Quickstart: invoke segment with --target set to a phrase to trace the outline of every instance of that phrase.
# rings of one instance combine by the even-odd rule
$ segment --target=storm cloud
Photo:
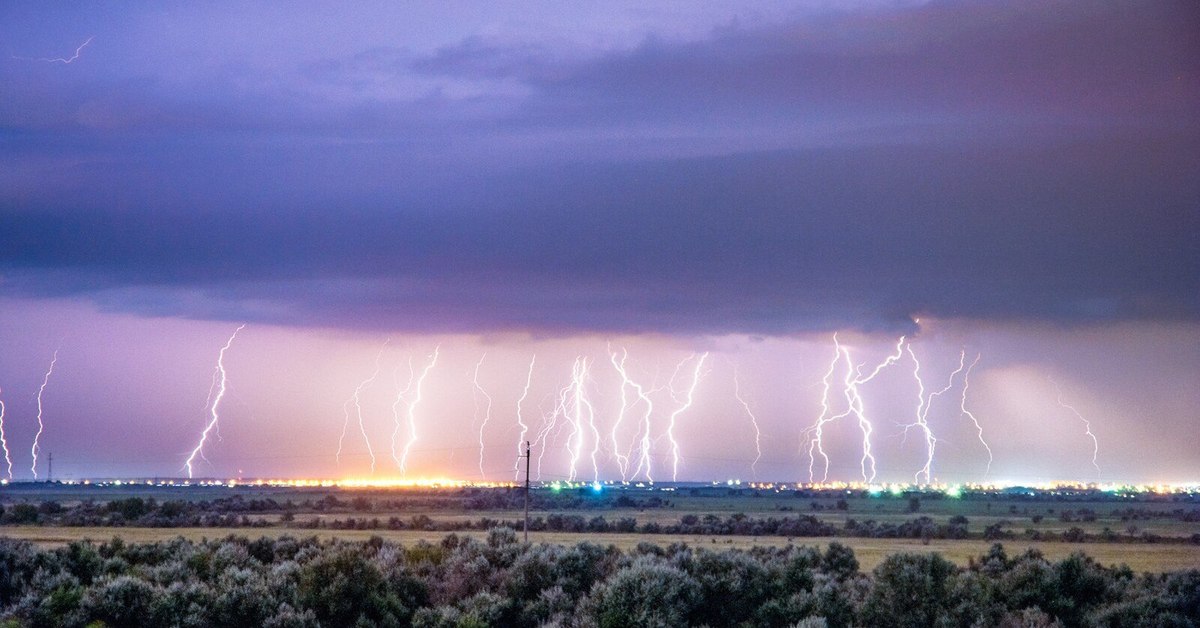
[[[634,43],[602,44],[571,30],[539,36],[457,31],[418,41],[374,31],[358,40],[314,38],[358,18],[302,15],[285,24],[264,13],[239,16],[264,32],[261,39],[230,34],[216,8],[180,7],[171,31],[151,11],[71,16],[94,41],[75,64],[56,67],[13,58],[0,61],[0,164],[0,292],[22,297],[79,296],[119,311],[320,326],[446,331],[785,333],[842,328],[908,330],[915,316],[1064,323],[1200,319],[1200,115],[1200,13],[1189,3],[939,2],[807,11],[757,20],[722,19],[702,34],[647,31]],[[0,21],[15,46],[44,41],[17,7]]]

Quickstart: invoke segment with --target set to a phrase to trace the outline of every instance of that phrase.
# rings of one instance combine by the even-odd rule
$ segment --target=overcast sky
[[[70,474],[176,474],[208,416],[205,399],[217,353],[236,326],[249,324],[229,350],[232,397],[206,472],[335,476],[366,473],[362,458],[334,461],[345,401],[371,372],[380,343],[391,336],[367,416],[377,448],[390,449],[391,401],[408,378],[407,361],[441,345],[447,356],[433,371],[418,472],[479,476],[475,368],[499,405],[484,432],[484,476],[502,476],[515,443],[515,404],[535,353],[534,388],[545,397],[569,383],[576,355],[590,357],[600,432],[617,420],[620,389],[606,343],[627,347],[641,377],[664,387],[676,364],[694,352],[711,351],[695,406],[682,413],[686,477],[808,479],[806,427],[816,422],[835,331],[852,346],[853,362],[874,367],[904,334],[930,361],[927,386],[941,387],[964,351],[983,355],[970,381],[980,422],[996,436],[995,465],[1009,477],[1095,479],[1091,442],[1059,403],[1050,377],[1096,429],[1103,480],[1197,479],[1200,456],[1179,441],[1200,425],[1200,159],[1200,10],[1191,2],[1000,2],[621,3],[295,3],[4,3],[0,8],[0,392],[16,477],[29,477],[38,388],[56,347],[63,362],[45,392],[46,447]],[[918,383],[904,360],[862,390],[881,427],[873,434],[883,479],[908,480],[923,462],[925,440],[899,436],[916,403]],[[933,473],[962,480],[984,477],[957,405],[962,376],[928,416],[933,432],[946,435]],[[834,477],[859,478],[858,423],[844,419],[830,427]],[[760,460],[732,386],[734,364],[761,411],[768,449]],[[676,402],[666,388],[653,418],[655,464],[671,464],[663,430]],[[621,478],[612,446],[599,452],[603,477]],[[567,461],[547,458],[547,476],[568,475]],[[564,433],[548,455],[570,457]],[[635,426],[625,423],[617,440],[637,441]]]

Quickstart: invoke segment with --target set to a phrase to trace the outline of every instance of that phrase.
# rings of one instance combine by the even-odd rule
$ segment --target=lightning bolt
[[[368,378],[359,383],[351,397],[344,402],[343,407],[345,417],[341,436],[339,441],[335,459],[340,465],[340,456],[342,452],[344,440],[350,420],[349,405],[354,405],[360,433],[366,446],[371,461],[370,468],[372,475],[375,470],[377,461],[365,427],[361,403],[361,393],[372,385],[379,375],[380,369],[380,361],[385,348],[391,342],[388,338],[380,347],[375,358],[373,372]]]
[[[829,416],[831,411],[829,401],[829,395],[831,387],[831,379],[842,354],[836,332],[833,337],[835,351],[833,359],[822,379],[823,389],[821,400],[821,412],[813,426],[806,430],[806,434],[810,434],[808,446],[809,466],[809,483],[814,483],[814,466],[817,454],[824,460],[823,482],[828,480],[829,457],[823,448],[823,429],[825,424],[832,420]]]
[[[677,481],[678,469],[680,458],[680,450],[678,442],[674,435],[674,430],[679,416],[693,405],[695,389],[701,376],[701,369],[708,356],[707,351],[696,360],[691,386],[686,390],[685,402],[670,415],[666,436],[671,443],[673,464],[672,481]],[[681,366],[689,360],[694,359],[694,354],[679,365]]]
[[[38,479],[37,466],[37,461],[40,450],[39,440],[44,430],[43,415],[43,403],[42,399],[44,391],[53,372],[59,350],[57,348],[53,355],[52,360],[37,394],[37,417],[38,429],[34,438],[31,450],[33,462],[31,468],[34,479]]]
[[[12,462],[10,452],[8,446],[4,429],[5,404],[0,398],[0,448],[2,448],[7,466],[7,475],[9,480],[13,480]]]
[[[548,448],[550,432],[555,428],[559,416],[567,417],[567,398],[571,393],[573,382],[559,390],[555,404],[550,414],[543,413],[543,420],[537,437],[535,441],[535,447],[540,443],[539,455],[537,467],[537,480],[541,480],[541,472],[544,455]]]
[[[1093,441],[1093,450],[1092,463],[1096,471],[1098,479],[1100,477],[1101,471],[1098,462],[1098,440],[1092,431],[1090,422],[1074,407],[1064,402],[1061,388],[1057,382],[1052,378],[1048,378],[1055,387],[1057,402],[1060,406],[1072,412],[1085,426],[1085,433]]]
[[[616,419],[612,425],[611,440],[613,450],[623,482],[627,480],[630,455],[622,455],[620,445],[618,441],[618,430],[624,419],[629,406],[627,389],[631,384],[624,366],[628,356],[627,350],[623,349],[620,361],[617,360],[616,353],[612,351],[610,345],[609,350],[610,361],[622,379],[620,387],[620,396],[621,404]]]
[[[32,58],[28,57],[12,56],[13,59],[29,61],[35,61],[51,63],[55,63],[70,64],[79,58],[83,49],[91,43],[95,36],[92,36],[77,47],[73,55],[68,58]]]
[[[404,447],[399,463],[399,468],[402,474],[407,474],[407,459],[413,445],[418,439],[416,428],[415,410],[422,400],[423,384],[428,374],[436,364],[441,346],[437,345],[429,360],[416,382],[415,398],[407,406],[407,414],[409,429],[409,438]]]
[[[572,371],[571,398],[570,412],[568,416],[571,421],[572,430],[568,438],[568,452],[570,457],[568,477],[569,481],[576,481],[578,463],[581,456],[585,438],[584,418],[586,414],[596,440],[591,456],[592,462],[596,476],[598,476],[598,469],[596,461],[596,454],[599,444],[599,433],[595,426],[593,408],[586,396],[585,386],[588,373],[588,363],[586,357],[580,357],[575,360]]]
[[[920,419],[920,425],[925,433],[928,447],[928,454],[925,466],[917,474],[918,478],[922,471],[928,484],[931,478],[931,470],[935,453],[937,441],[930,430],[927,418],[934,398],[943,395],[953,387],[955,377],[965,369],[965,351],[961,351],[959,367],[950,374],[948,384],[941,389],[930,394],[925,402]],[[914,362],[916,364],[916,355],[912,354]],[[919,381],[919,375],[914,371]],[[910,346],[909,351],[913,353]]]
[[[479,426],[479,432],[478,436],[479,446],[479,467],[481,480],[485,477],[484,466],[484,430],[491,417],[492,403],[492,398],[480,385],[478,379],[479,371],[486,357],[486,352],[475,367],[473,375],[473,392],[477,392],[483,395],[486,400],[486,409],[483,421]],[[473,394],[472,398],[475,408],[476,420],[478,417],[478,408],[477,396]]]
[[[901,360],[907,339],[902,335],[898,340],[895,353],[888,356],[866,376],[862,376],[860,368],[854,366],[849,349],[841,345],[834,333],[835,354],[828,370],[822,378],[823,390],[821,401],[822,411],[815,424],[805,431],[809,436],[809,482],[813,483],[815,476],[813,468],[818,454],[822,457],[824,464],[822,483],[828,480],[829,459],[823,448],[823,429],[825,424],[839,420],[852,414],[856,417],[862,436],[862,456],[860,460],[860,467],[864,482],[873,482],[876,476],[876,460],[872,454],[871,439],[873,425],[867,417],[864,400],[859,386],[871,381],[883,370]],[[833,374],[840,360],[846,363],[846,373],[843,379],[843,394],[847,402],[847,409],[839,414],[831,415],[829,396]]]
[[[185,462],[189,480],[193,477],[193,461],[201,452],[210,432],[215,429],[219,421],[219,415],[218,411],[219,405],[227,390],[227,375],[223,361],[225,356],[236,336],[246,325],[242,323],[231,335],[219,352],[216,369],[219,373],[219,385],[210,407],[210,419],[201,434],[199,441]],[[40,406],[40,392],[39,394],[39,408]]]
[[[751,465],[752,474],[757,480],[757,473],[756,466],[762,456],[761,441],[761,432],[758,421],[749,404],[740,394],[740,381],[737,364],[734,364],[734,373],[735,397],[740,402],[751,421],[755,434],[755,440],[756,456]]]
[[[972,369],[977,365],[982,355],[978,353],[976,358],[967,368],[963,378],[963,385],[960,406],[961,414],[967,416],[972,422],[976,429],[978,439],[984,447],[988,454],[988,463],[985,472],[985,478],[990,472],[990,467],[993,461],[993,453],[983,436],[983,432],[982,428],[974,414],[969,411],[966,407],[967,392],[969,387],[969,377]]]
[[[523,446],[529,427],[524,421],[523,416],[523,405],[528,396],[531,387],[532,377],[536,359],[536,355],[533,355],[528,369],[527,378],[522,394],[517,402],[516,413],[517,422],[520,429],[519,436],[517,440],[517,456],[514,466],[514,480],[519,479],[520,475],[520,462],[524,454]]]

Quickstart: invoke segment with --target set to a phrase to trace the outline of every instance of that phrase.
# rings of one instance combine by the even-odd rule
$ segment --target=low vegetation
[[[378,538],[358,542],[232,537],[217,541],[194,542],[183,539],[147,544],[77,542],[47,551],[23,541],[0,539],[0,621],[15,626],[427,626],[795,626],[1086,626],[1196,626],[1200,620],[1200,570],[1140,576],[1128,568],[1105,568],[1081,553],[1053,563],[1034,551],[1010,557],[1000,545],[960,568],[935,554],[894,554],[864,574],[852,550],[833,542],[824,551],[800,546],[713,551],[676,543],[666,547],[645,543],[628,552],[587,542],[571,546],[520,543],[512,529],[496,528],[479,541],[450,534],[439,543],[394,544]]]

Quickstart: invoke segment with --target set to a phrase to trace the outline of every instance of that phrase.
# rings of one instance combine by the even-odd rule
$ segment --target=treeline
[[[673,524],[654,521],[639,522],[635,517],[609,517],[557,513],[530,518],[530,530],[539,532],[668,534],[672,535],[813,537],[895,538],[928,540],[980,538],[997,541],[1012,540],[1087,542],[1188,542],[1200,545],[1200,532],[1189,537],[1165,537],[1147,532],[1119,534],[1107,528],[1092,534],[1077,526],[1058,532],[1027,529],[1020,535],[999,522],[972,534],[967,517],[957,514],[942,524],[924,515],[900,523],[849,518],[840,526],[806,514],[778,517],[753,517],[739,513],[725,516],[686,514]],[[68,509],[53,501],[0,507],[0,523],[14,525],[46,525],[76,527],[268,527],[280,525],[301,529],[364,530],[416,530],[438,532],[478,531],[501,526],[521,527],[521,520],[484,517],[476,519],[435,519],[423,514],[406,517],[295,517],[295,505],[268,500],[159,501],[134,497],[98,504],[86,501]],[[322,500],[317,512],[337,512],[336,507]],[[350,512],[367,512],[371,509],[355,509],[352,501]],[[277,520],[261,515],[279,512]]]
[[[232,627],[413,626],[433,628],[483,626],[859,626],[1200,626],[1200,571],[1138,576],[1126,567],[1106,568],[1080,553],[1054,563],[1033,550],[1011,558],[999,544],[963,569],[934,554],[898,554],[888,557],[870,574],[861,573],[852,550],[833,542],[823,553],[811,547],[757,548],[747,551],[712,552],[677,543],[665,548],[643,543],[630,553],[589,543],[567,546],[521,544],[512,529],[496,528],[482,542],[450,535],[437,544],[422,542],[406,547],[376,539],[357,543],[289,538],[251,540],[239,537],[196,543],[182,539],[152,544],[76,542],[61,548],[44,551],[27,542],[0,538],[0,626],[228,626]]]

